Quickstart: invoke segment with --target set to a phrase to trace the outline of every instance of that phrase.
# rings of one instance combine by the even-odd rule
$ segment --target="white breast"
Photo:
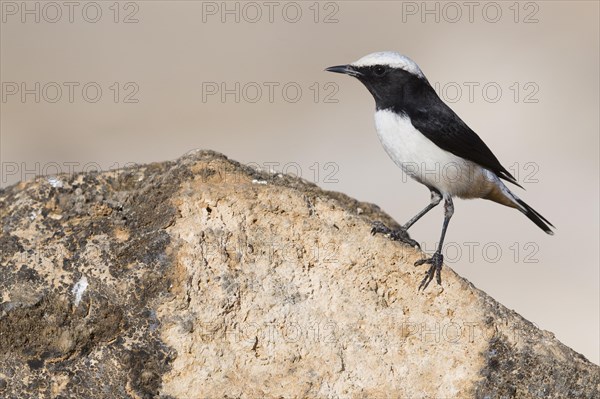
[[[375,113],[375,120],[378,136],[385,150],[393,161],[408,175],[427,186],[435,188],[446,196],[457,196],[465,198],[481,197],[485,192],[489,191],[489,183],[486,178],[486,170],[473,162],[458,157],[451,153],[440,148],[420,132],[413,126],[409,117],[405,115],[400,115],[390,110],[380,110]]]

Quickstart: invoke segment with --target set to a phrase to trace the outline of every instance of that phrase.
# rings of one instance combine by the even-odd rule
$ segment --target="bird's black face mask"
[[[357,69],[360,74],[356,76],[365,86],[374,97],[378,109],[396,108],[400,107],[405,98],[405,93],[409,92],[424,83],[422,79],[404,70],[383,65],[373,65],[375,66],[362,67]]]

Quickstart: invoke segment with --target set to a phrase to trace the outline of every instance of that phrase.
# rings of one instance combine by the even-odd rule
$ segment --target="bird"
[[[442,248],[450,220],[454,212],[453,198],[471,199],[478,198],[486,199],[519,210],[548,235],[554,235],[552,223],[518,197],[504,184],[503,180],[522,188],[514,177],[501,163],[479,136],[439,97],[418,65],[409,57],[393,51],[384,51],[369,54],[349,64],[329,67],[324,71],[344,74],[356,78],[368,89],[375,101],[375,126],[378,137],[385,151],[395,164],[409,176],[430,190],[430,203],[398,229],[392,230],[380,222],[374,222],[371,234],[388,234],[392,239],[404,242],[412,246],[419,246],[406,231],[443,200],[444,204],[444,216],[440,239],[435,253],[430,257],[416,261],[415,266],[430,265],[418,287],[418,291],[425,290],[434,278],[441,286],[441,271],[443,263]]]

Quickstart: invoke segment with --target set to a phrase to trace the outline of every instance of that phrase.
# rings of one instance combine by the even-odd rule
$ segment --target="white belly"
[[[385,150],[392,160],[408,175],[420,182],[439,191],[445,196],[457,196],[465,198],[474,198],[481,197],[490,191],[489,171],[470,161],[460,158],[436,145],[413,126],[409,117],[405,115],[401,116],[390,110],[380,110],[375,113],[375,120],[378,136]]]

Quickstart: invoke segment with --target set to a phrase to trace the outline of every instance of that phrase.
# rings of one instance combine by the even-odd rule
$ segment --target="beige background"
[[[376,203],[402,223],[428,202],[428,190],[404,177],[380,147],[373,128],[373,101],[368,92],[352,78],[323,72],[324,67],[350,62],[372,51],[397,50],[415,59],[432,83],[437,82],[455,111],[486,141],[506,167],[514,171],[527,190],[515,192],[557,225],[557,235],[548,237],[518,212],[484,201],[458,201],[447,239],[447,262],[470,281],[598,364],[599,360],[599,83],[598,2],[515,2],[476,3],[471,16],[463,2],[458,2],[461,14],[445,3],[427,2],[432,14],[421,15],[423,2],[366,1],[274,3],[271,23],[265,3],[227,2],[227,7],[240,10],[238,23],[233,15],[210,15],[202,11],[221,11],[222,2],[120,2],[117,20],[113,2],[96,2],[103,15],[94,24],[95,6],[76,2],[71,23],[65,6],[60,17],[43,3],[27,2],[29,9],[39,8],[39,23],[33,14],[22,15],[21,2],[3,2],[1,33],[1,129],[2,187],[43,172],[119,167],[123,165],[173,159],[194,148],[211,148],[240,161],[297,173],[327,189],[341,191],[360,199]],[[410,231],[431,252],[438,238],[441,221],[441,206]],[[222,102],[219,95],[203,95],[203,87],[224,83],[231,89],[240,82],[239,102],[229,93]],[[8,93],[23,82],[35,91],[35,82],[40,82],[39,103],[31,93],[24,98]],[[84,100],[81,88],[92,81],[103,90],[95,104]],[[124,103],[125,95],[136,89],[137,103]],[[76,85],[71,103],[65,81]],[[284,99],[295,96],[297,86],[303,91],[296,103]],[[62,87],[62,96],[55,104],[56,86]],[[130,13],[137,23],[122,22]],[[262,96],[257,98],[256,85],[262,87]],[[267,83],[274,88],[271,103]],[[261,8],[262,17],[256,17],[256,4]],[[303,13],[293,24],[297,8]],[[499,86],[502,95],[493,101]],[[475,86],[470,99],[468,85]]]

